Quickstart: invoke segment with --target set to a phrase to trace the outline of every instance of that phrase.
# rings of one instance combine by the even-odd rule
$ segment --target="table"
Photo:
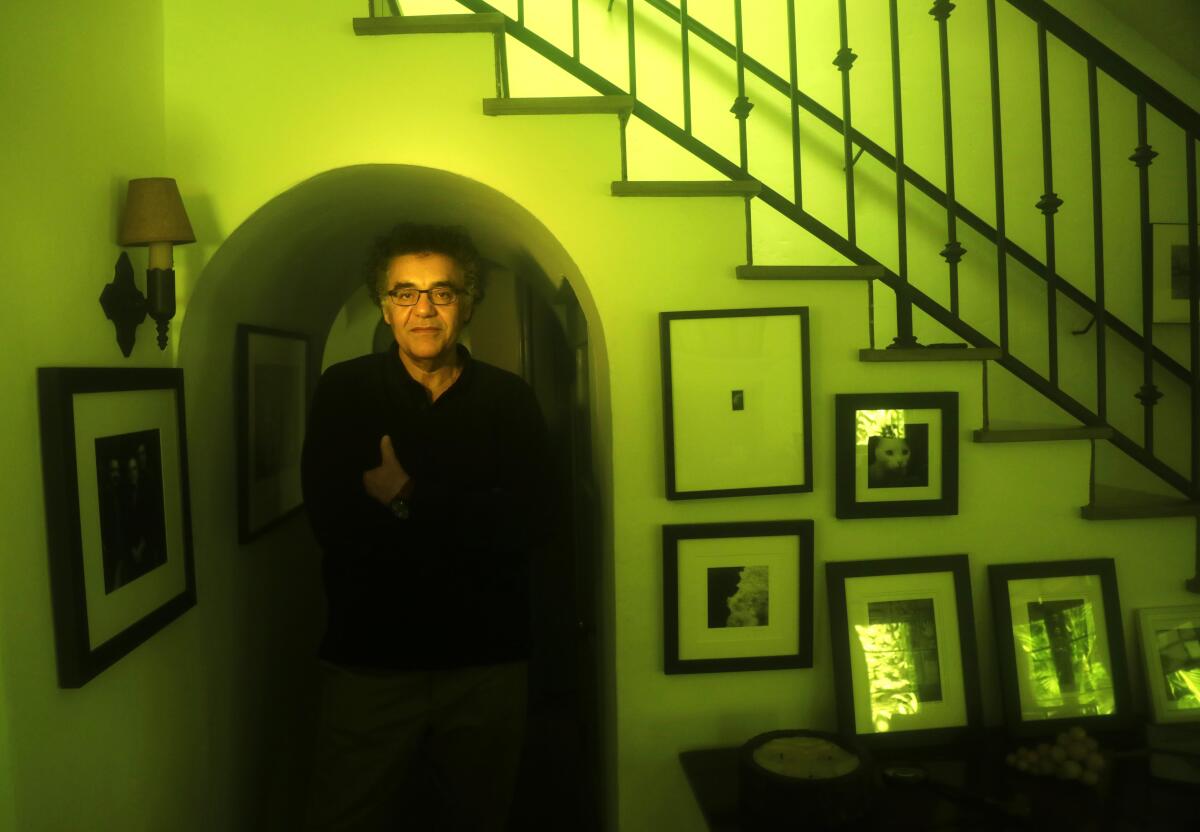
[[[875,754],[880,768],[896,765],[918,766],[929,775],[925,783],[903,784],[883,780],[870,813],[858,823],[841,829],[895,832],[1016,832],[1020,830],[1053,830],[1057,832],[1125,832],[1181,832],[1200,828],[1200,786],[1160,780],[1150,776],[1147,754],[1133,749],[1114,756],[1099,787],[1022,774],[1006,766],[1003,759],[1010,743],[992,734],[969,748],[938,748]],[[741,821],[738,803],[738,747],[686,750],[678,755],[693,793],[711,832],[759,832]],[[796,829],[807,829],[802,818],[798,818]]]

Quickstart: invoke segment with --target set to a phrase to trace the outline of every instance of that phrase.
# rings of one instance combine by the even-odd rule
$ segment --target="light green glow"
[[[918,694],[918,670],[913,658],[911,624],[907,622],[888,622],[855,626],[865,658],[870,689],[872,717],[876,732],[887,732],[895,716],[916,714],[920,709],[920,698]]]
[[[1179,710],[1200,709],[1200,629],[1186,624],[1167,630],[1160,630],[1155,634],[1165,682],[1166,697],[1172,708]]]
[[[905,412],[901,410],[857,410],[856,415],[856,441],[858,445],[867,445],[870,437],[877,436],[904,437],[905,433]]]
[[[1030,624],[1017,626],[1015,636],[1028,661],[1030,672],[1030,693],[1033,705],[1042,711],[1042,717],[1053,717],[1056,711],[1063,710],[1074,716],[1112,714],[1116,709],[1110,672],[1097,652],[1097,635],[1092,604],[1081,600],[1034,602],[1029,604]]]

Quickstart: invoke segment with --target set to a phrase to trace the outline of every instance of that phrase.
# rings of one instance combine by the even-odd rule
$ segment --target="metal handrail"
[[[897,142],[898,159],[854,128],[849,118],[848,63],[854,62],[846,38],[844,0],[839,0],[843,69],[843,120],[798,89],[795,78],[794,0],[788,0],[791,78],[783,80],[743,51],[740,40],[740,0],[735,7],[739,43],[730,44],[687,13],[686,0],[678,7],[665,0],[642,0],[674,20],[680,26],[685,110],[683,129],[636,99],[634,15],[628,14],[629,91],[622,89],[581,63],[578,45],[578,2],[572,2],[572,54],[567,54],[526,27],[521,1],[516,21],[504,15],[506,32],[602,94],[629,94],[635,97],[633,114],[731,179],[748,179],[744,127],[750,104],[744,100],[742,73],[748,70],[793,102],[793,158],[798,163],[797,107],[843,135],[848,189],[848,235],[844,238],[801,207],[799,164],[794,164],[795,192],[791,200],[763,185],[760,198],[856,264],[881,265],[857,245],[854,233],[852,144],[896,172],[898,190],[908,183],[947,211],[949,242],[943,252],[951,271],[951,310],[908,283],[902,249],[899,275],[886,268],[883,280],[898,296],[898,346],[911,330],[911,303],[974,346],[994,346],[988,338],[957,316],[956,263],[963,251],[956,241],[955,222],[961,220],[997,248],[999,271],[1001,364],[1084,423],[1106,422],[1105,333],[1117,334],[1143,355],[1146,382],[1138,396],[1146,407],[1146,438],[1141,445],[1117,431],[1113,443],[1171,485],[1195,498],[1200,498],[1200,442],[1193,428],[1190,479],[1154,455],[1152,408],[1159,394],[1153,383],[1153,369],[1160,368],[1190,385],[1193,417],[1200,417],[1200,372],[1190,371],[1155,345],[1146,319],[1140,334],[1104,307],[1102,251],[1097,243],[1095,300],[1056,273],[1054,251],[1054,213],[1058,206],[1049,163],[1049,98],[1042,93],[1043,148],[1046,192],[1038,206],[1045,213],[1047,256],[1046,264],[1007,238],[1004,228],[1001,151],[997,141],[997,229],[956,201],[953,189],[945,21],[954,5],[947,0],[935,0],[931,12],[940,25],[943,107],[948,176],[946,194],[904,163],[901,142]],[[1056,344],[1056,307],[1059,292],[1097,319],[1098,414],[1076,401],[1057,385],[1057,347],[1051,346],[1049,380],[1008,352],[1005,260],[1009,257],[1046,281],[1051,344]],[[1183,127],[1187,138],[1188,177],[1193,186],[1189,203],[1190,249],[1193,262],[1197,261],[1194,144],[1200,133],[1200,115],[1040,0],[1004,0],[1038,22],[1039,73],[1044,90],[1047,85],[1045,37],[1048,32],[1089,59],[1089,95],[1094,101],[1097,68],[1137,94],[1140,112],[1148,105]],[[736,63],[739,80],[740,128],[740,165],[697,139],[690,129],[690,88],[686,43],[689,34],[698,37]],[[1200,368],[1200,315],[1194,295],[1191,301],[1191,367]],[[998,104],[994,0],[987,0],[992,56],[992,99]],[[1100,206],[1096,130],[1093,124],[1094,204]],[[485,0],[456,0],[473,12],[498,12]],[[999,135],[999,107],[994,112],[994,134]],[[1094,230],[1103,231],[1097,212]]]

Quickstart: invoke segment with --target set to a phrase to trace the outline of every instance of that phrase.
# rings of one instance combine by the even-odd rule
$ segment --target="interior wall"
[[[615,117],[492,119],[481,117],[479,100],[492,92],[490,39],[485,34],[355,39],[348,20],[364,13],[362,2],[181,3],[117,0],[100,7],[2,7],[0,62],[4,108],[21,116],[7,130],[0,168],[10,198],[0,205],[0,237],[11,273],[24,276],[0,288],[7,312],[3,449],[14,470],[3,484],[5,524],[12,555],[0,560],[0,695],[9,741],[0,747],[0,775],[11,774],[13,800],[0,790],[0,822],[22,832],[96,827],[155,830],[270,828],[279,807],[299,794],[299,763],[279,759],[302,741],[286,733],[304,717],[308,662],[320,626],[314,551],[301,521],[245,548],[234,545],[232,345],[235,318],[314,334],[326,332],[353,279],[347,265],[361,251],[360,224],[383,220],[356,213],[353,187],[320,206],[275,200],[323,171],[370,163],[423,165],[466,176],[518,201],[528,213],[508,216],[516,238],[540,240],[546,274],[570,279],[588,315],[594,362],[595,448],[608,527],[606,636],[613,829],[702,828],[675,756],[680,749],[740,742],[756,732],[784,726],[831,727],[834,701],[822,591],[817,592],[816,662],[812,670],[668,677],[662,675],[660,533],[662,523],[807,517],[817,521],[817,587],[825,560],[967,551],[971,558],[988,719],[998,719],[984,565],[1090,555],[1117,557],[1127,634],[1137,606],[1190,602],[1179,583],[1191,570],[1191,524],[1186,519],[1087,525],[1076,514],[1086,497],[1086,453],[1073,445],[1031,449],[963,445],[961,514],[949,519],[841,522],[832,519],[832,395],[881,389],[959,389],[964,414],[979,412],[974,371],[867,367],[854,361],[865,328],[861,287],[746,286],[731,279],[742,252],[741,203],[724,200],[615,200],[607,192],[619,169]],[[178,251],[181,313],[171,330],[187,380],[199,605],[80,691],[56,689],[41,497],[34,367],[42,365],[169,365],[143,327],[133,359],[122,360],[94,299],[111,276],[120,190],[128,177],[162,173],[178,177],[199,241]],[[815,493],[682,504],[664,499],[657,313],[664,310],[800,304],[813,309]],[[63,215],[90,231],[64,244]]]
[[[142,326],[131,358],[123,358],[97,300],[117,260],[116,230],[126,182],[131,177],[171,175],[165,164],[162,10],[159,0],[117,0],[85,5],[3,3],[0,7],[0,108],[5,114],[0,162],[0,243],[6,275],[0,296],[5,315],[0,382],[5,390],[0,447],[8,471],[0,487],[6,555],[0,559],[0,828],[34,832],[95,828],[134,830],[209,829],[206,806],[212,757],[205,737],[210,692],[196,654],[205,637],[194,614],[186,613],[133,653],[78,690],[61,690],[57,683],[42,486],[47,473],[41,466],[36,370],[40,366],[162,367],[172,365],[174,346],[163,354],[154,343],[153,326]],[[139,286],[144,285],[145,249],[129,249]]]

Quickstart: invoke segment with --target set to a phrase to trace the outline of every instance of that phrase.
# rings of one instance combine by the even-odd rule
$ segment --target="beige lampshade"
[[[153,243],[181,244],[195,242],[195,237],[186,213],[176,182],[173,178],[155,177],[129,180],[127,197],[121,220],[118,242],[123,246],[146,245]]]

